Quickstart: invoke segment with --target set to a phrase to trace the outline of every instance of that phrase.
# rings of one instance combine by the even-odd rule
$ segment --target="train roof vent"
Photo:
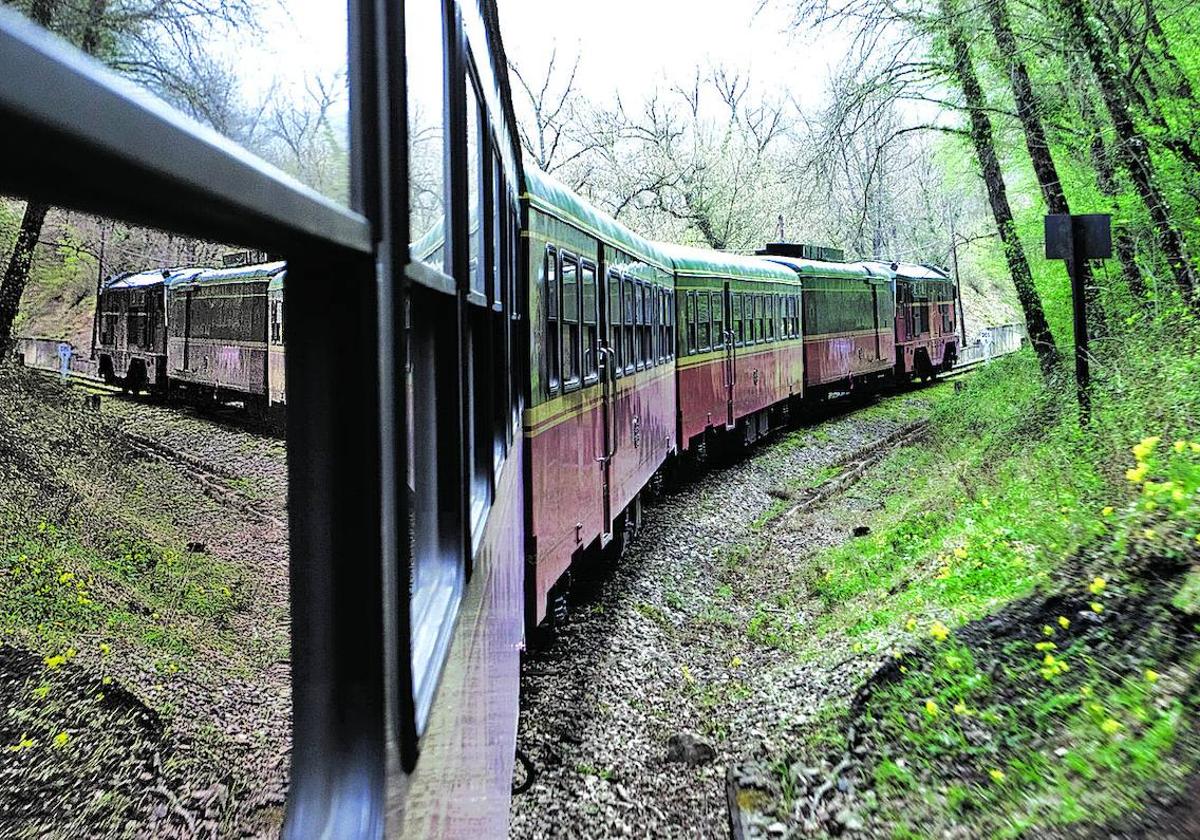
[[[765,243],[763,248],[755,252],[760,256],[775,256],[832,262],[845,262],[844,249],[803,243],[781,242]]]

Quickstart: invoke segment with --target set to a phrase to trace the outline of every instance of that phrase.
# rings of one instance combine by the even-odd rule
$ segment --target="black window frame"
[[[542,300],[545,313],[545,332],[543,346],[546,392],[550,396],[557,395],[561,389],[562,379],[561,354],[561,282],[558,257],[558,249],[552,244],[548,244],[543,253],[543,267],[541,276]]]

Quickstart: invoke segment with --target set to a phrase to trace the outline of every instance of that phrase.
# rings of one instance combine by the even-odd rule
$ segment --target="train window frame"
[[[698,342],[697,351],[701,353],[711,350],[711,329],[710,296],[707,290],[699,290],[696,294],[696,300],[697,306],[695,316]]]
[[[542,287],[544,308],[546,315],[546,334],[544,344],[546,356],[544,363],[546,374],[546,390],[548,395],[553,396],[559,393],[562,381],[561,366],[561,287],[557,248],[552,244],[548,244],[544,250]]]
[[[642,328],[641,333],[643,364],[645,370],[654,367],[654,354],[652,337],[653,327],[653,314],[651,306],[652,290],[653,284],[648,281],[643,281],[640,296],[640,301],[642,313]]]
[[[580,318],[582,306],[581,293],[581,276],[579,258],[572,252],[560,248],[558,256],[558,281],[560,292],[560,324],[562,352],[561,357],[561,387],[564,394],[579,390],[582,386],[582,331]],[[575,270],[574,292],[575,320],[568,318],[568,297],[566,276],[568,264]],[[570,368],[568,368],[568,349],[572,351]]]
[[[725,316],[724,309],[724,294],[719,291],[710,291],[710,311],[712,344],[713,350],[720,350],[725,348],[724,323]]]
[[[676,335],[675,329],[676,317],[676,295],[674,289],[668,289],[668,314],[666,327],[667,335],[669,360],[673,361],[677,358]]]
[[[637,369],[637,317],[636,294],[637,282],[635,278],[627,274],[622,274],[622,283],[620,283],[620,298],[624,307],[625,317],[624,323],[625,327],[624,335],[625,347],[625,374],[633,374]]]
[[[765,297],[766,308],[765,321],[767,335],[766,336],[766,342],[774,342],[776,335],[776,324],[777,306],[776,308],[777,296],[773,293],[768,293]]]
[[[581,372],[584,386],[599,382],[599,341],[600,325],[599,308],[600,304],[596,262],[586,258],[579,259],[580,273],[579,279],[580,291]],[[586,305],[588,284],[586,277],[591,276],[592,302],[590,313]],[[591,322],[587,321],[590,314]]]
[[[624,373],[623,349],[624,345],[622,333],[624,313],[622,301],[623,278],[616,269],[609,268],[606,272],[608,301],[607,308],[609,337],[607,343],[613,354],[612,369],[612,375],[616,378],[622,377]]]

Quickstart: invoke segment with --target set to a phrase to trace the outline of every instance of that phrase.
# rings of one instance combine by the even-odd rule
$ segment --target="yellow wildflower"
[[[50,669],[54,669],[65,663],[68,659],[62,655],[55,655],[44,659],[45,666]]]
[[[1043,664],[1047,666],[1054,666],[1057,661],[1053,655],[1049,653],[1046,653],[1043,660]]]
[[[108,676],[104,676],[101,680],[102,685],[106,686],[111,684],[112,678]]]
[[[1107,735],[1112,736],[1118,733],[1123,727],[1121,723],[1112,718],[1108,718],[1100,724],[1101,730]]]
[[[932,700],[926,700],[924,707],[925,713],[930,717],[936,717],[939,713],[939,708],[937,703]]]
[[[981,497],[981,504],[985,509],[990,508],[990,500],[986,497]]]
[[[1105,590],[1107,584],[1104,578],[1097,576],[1093,580],[1089,586],[1089,591],[1096,596]]]
[[[917,624],[917,620],[914,618],[909,618],[905,625],[905,629],[910,632],[916,629]]]
[[[1133,447],[1131,451],[1139,462],[1143,461],[1152,454],[1157,445],[1161,440],[1161,436],[1151,436],[1142,439],[1138,444]]]
[[[55,748],[62,748],[68,743],[70,735],[65,731],[63,731],[54,737],[53,741]]]
[[[106,656],[111,654],[111,646],[108,644],[103,642],[99,644],[99,650],[102,655]]]
[[[969,714],[968,710],[965,703],[961,702],[956,703],[953,709],[954,713],[958,715],[964,716]]]
[[[959,559],[965,559],[968,555],[967,548],[960,546],[954,549],[953,552],[954,556]]]
[[[989,775],[993,782],[998,783],[1002,782],[1005,778],[1005,773],[998,769],[990,769]]]
[[[930,634],[937,642],[944,642],[948,636],[950,631],[948,627],[940,621],[935,621],[931,627]]]
[[[1080,695],[1085,698],[1089,698],[1093,695],[1093,691],[1090,685],[1085,685],[1080,688]]]
[[[1070,620],[1064,616],[1059,616],[1057,620],[1060,626],[1064,629],[1068,629],[1070,625]]]
[[[1189,448],[1193,454],[1200,454],[1200,442],[1189,442]]]
[[[951,574],[951,567],[948,565],[944,565],[939,569],[939,573],[934,577],[939,580],[944,580],[949,578]]]
[[[78,652],[75,648],[71,647],[67,649],[66,655],[67,659],[75,658]]]
[[[1155,531],[1151,528],[1145,528],[1142,532],[1142,537],[1147,540],[1154,540],[1157,536]]]
[[[735,655],[731,660],[730,665],[735,668],[740,666],[744,663],[740,656]]]
[[[1053,627],[1049,625],[1043,625],[1042,632],[1044,636],[1050,637],[1054,635],[1055,631]]]
[[[1183,440],[1176,440],[1173,444],[1173,449],[1177,454],[1181,454],[1185,452],[1188,447],[1187,441]]]
[[[1150,683],[1154,683],[1159,679],[1159,674],[1155,670],[1151,669],[1147,669],[1144,674],[1146,681]]]
[[[689,668],[686,665],[681,668],[683,678],[686,682],[690,684],[696,682]]]
[[[74,574],[69,571],[62,573],[59,577],[59,582],[64,584],[69,582],[74,578]]]
[[[1092,602],[1090,605],[1091,610],[1095,613],[1099,614],[1104,611],[1104,606],[1098,602]]]
[[[23,732],[17,744],[9,746],[5,749],[10,752],[19,752],[24,749],[28,749],[34,747],[36,744],[36,740],[28,737],[28,732]]]
[[[1052,642],[1048,641],[1043,641],[1035,644],[1035,649],[1039,651],[1045,651],[1052,650],[1056,649],[1056,644]]]
[[[1144,462],[1135,468],[1127,469],[1125,473],[1127,480],[1133,483],[1139,483],[1144,479],[1148,471],[1148,467]]]
[[[1108,517],[1113,515],[1114,511],[1114,506],[1105,506],[1101,511],[1102,516]]]

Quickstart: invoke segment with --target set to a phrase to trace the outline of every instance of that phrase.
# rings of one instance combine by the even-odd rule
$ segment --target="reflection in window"
[[[486,296],[483,260],[484,237],[485,233],[482,222],[483,198],[483,180],[480,135],[480,120],[478,99],[472,80],[468,78],[466,86],[466,131],[468,202],[468,224],[467,235],[469,243],[469,287],[473,291]]]
[[[420,0],[409,0],[405,4],[406,57],[409,82],[407,90],[408,118],[410,237],[412,256],[444,271],[445,235],[445,106],[444,35],[441,5]]]

